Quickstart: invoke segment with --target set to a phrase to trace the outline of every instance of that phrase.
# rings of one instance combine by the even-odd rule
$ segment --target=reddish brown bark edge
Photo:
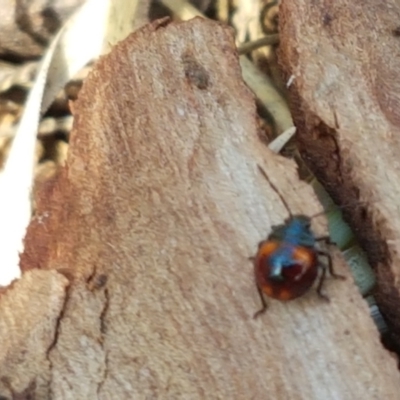
[[[326,31],[331,32],[331,43],[336,52],[344,51],[343,38],[350,36],[351,23],[345,24],[350,16],[347,9],[350,5],[343,6],[341,1],[329,6],[316,4],[305,12],[307,5],[302,1],[295,6],[288,1],[283,1],[280,10],[280,37],[279,60],[285,82],[293,74],[297,74],[295,82],[289,89],[290,107],[297,130],[296,140],[303,159],[337,204],[342,207],[344,216],[367,255],[370,263],[376,272],[377,284],[374,294],[389,327],[389,333],[383,338],[388,347],[400,354],[400,320],[399,316],[400,290],[396,284],[397,280],[394,255],[389,249],[387,242],[391,239],[384,216],[379,212],[379,205],[369,202],[368,189],[354,172],[354,161],[348,147],[357,141],[357,135],[352,135],[342,129],[337,122],[339,118],[347,123],[345,115],[335,114],[334,101],[315,94],[318,88],[328,86],[329,82],[317,81],[326,78],[323,73],[312,82],[303,77],[299,71],[310,70],[310,65],[315,64],[315,71],[323,70],[324,62],[318,54],[309,58],[301,58],[298,52],[310,47],[310,54],[313,50],[309,44],[319,40],[318,34],[325,37]],[[299,25],[304,24],[302,14],[306,15],[307,24],[314,27],[315,37],[310,39],[310,34],[299,30]],[[353,46],[353,51],[360,53],[360,47],[367,54],[374,51],[373,43],[369,48],[360,43]],[[330,94],[338,101],[346,102],[345,98],[340,99],[340,82],[335,87],[339,92]],[[342,70],[341,78],[351,84],[350,71]],[[319,106],[312,101],[327,105],[325,110],[318,115],[315,111]],[[363,29],[370,30],[370,26],[360,23],[359,37],[363,35]],[[354,55],[354,69],[363,68],[357,62],[357,56]],[[377,109],[377,114],[384,112],[388,115],[390,107],[386,106],[383,110]],[[364,135],[375,135],[374,130],[364,131]],[[354,96],[357,97],[359,87],[354,87]],[[349,52],[350,60],[352,48],[348,46],[345,51]],[[350,145],[344,146],[343,139],[348,139]],[[384,72],[375,71],[380,77]],[[374,162],[373,158],[362,162]],[[375,149],[371,147],[371,158]],[[385,13],[384,9],[375,11]],[[380,37],[378,29],[375,36]],[[331,64],[332,60],[328,60],[327,64]],[[328,114],[333,112],[333,118]],[[338,61],[338,68],[342,67]],[[309,94],[314,91],[314,96]],[[328,125],[327,120],[332,120]]]

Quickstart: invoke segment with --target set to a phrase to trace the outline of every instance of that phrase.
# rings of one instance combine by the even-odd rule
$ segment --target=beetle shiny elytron
[[[329,253],[317,248],[317,243],[322,241],[332,245],[329,237],[316,238],[311,229],[311,218],[304,215],[292,215],[286,201],[272,183],[263,169],[259,165],[259,169],[274,190],[278,194],[289,213],[290,217],[281,225],[274,227],[268,238],[260,243],[256,256],[252,258],[254,262],[256,284],[262,305],[261,309],[254,314],[254,318],[264,313],[268,307],[263,295],[283,301],[294,299],[303,295],[310,289],[320,274],[317,290],[319,296],[329,301],[328,297],[322,293],[322,286],[326,276],[326,267],[334,278],[344,279],[344,277],[335,273],[333,269],[332,259]],[[326,257],[328,262],[327,266],[320,262],[320,256]]]

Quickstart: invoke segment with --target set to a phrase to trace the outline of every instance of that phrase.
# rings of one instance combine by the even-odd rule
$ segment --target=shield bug
[[[344,277],[334,273],[332,259],[329,253],[317,248],[317,242],[323,242],[333,244],[328,236],[317,238],[311,230],[311,217],[303,215],[293,215],[284,198],[272,183],[263,169],[259,165],[259,169],[270,185],[279,196],[282,202],[289,213],[289,217],[284,224],[274,227],[271,233],[267,239],[259,243],[258,252],[254,258],[253,256],[256,285],[262,304],[262,308],[254,314],[254,319],[267,310],[267,305],[264,295],[283,301],[295,299],[305,294],[311,287],[320,275],[316,290],[319,296],[329,301],[328,297],[321,292],[327,269],[333,277],[343,279]],[[326,257],[327,265],[320,262],[320,257]],[[318,213],[315,217],[322,214]]]

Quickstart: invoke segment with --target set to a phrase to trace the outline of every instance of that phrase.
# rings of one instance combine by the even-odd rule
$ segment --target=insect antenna
[[[257,164],[258,168],[259,169],[261,173],[268,182],[269,184],[272,188],[277,194],[287,210],[291,220],[293,217],[293,215],[288,205],[288,204],[280,192],[277,188],[271,181],[265,171],[261,166]]]
[[[310,220],[320,216],[325,215],[330,212],[336,209],[344,210],[353,206],[358,205],[362,205],[363,203],[357,200],[349,202],[348,203],[340,206],[334,203],[325,209],[311,216]],[[291,219],[293,215],[285,199],[276,186],[272,183],[264,169],[259,165],[257,164],[258,169],[267,181],[272,188],[277,194],[281,200],[287,210]],[[318,193],[316,198],[319,198]]]

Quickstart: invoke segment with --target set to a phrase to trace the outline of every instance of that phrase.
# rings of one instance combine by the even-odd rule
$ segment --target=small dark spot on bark
[[[97,276],[95,280],[97,288],[104,287],[102,286],[106,285],[108,278],[105,274],[101,274]]]
[[[360,210],[360,215],[361,219],[366,220],[368,216],[368,215],[367,211],[365,207],[361,207]]]
[[[323,25],[328,27],[329,25],[330,27],[332,20],[333,22],[333,16],[330,14],[326,12],[323,17]]]
[[[108,278],[106,274],[97,274],[99,275],[95,275],[89,280],[88,285],[88,289],[91,291],[100,289],[106,285]]]
[[[185,75],[189,82],[191,84],[202,90],[206,89],[209,85],[209,75],[205,68],[195,59],[194,55],[186,53],[182,56],[182,60],[184,68]]]
[[[398,37],[400,37],[400,26],[398,26],[392,30],[392,32],[393,36]]]

